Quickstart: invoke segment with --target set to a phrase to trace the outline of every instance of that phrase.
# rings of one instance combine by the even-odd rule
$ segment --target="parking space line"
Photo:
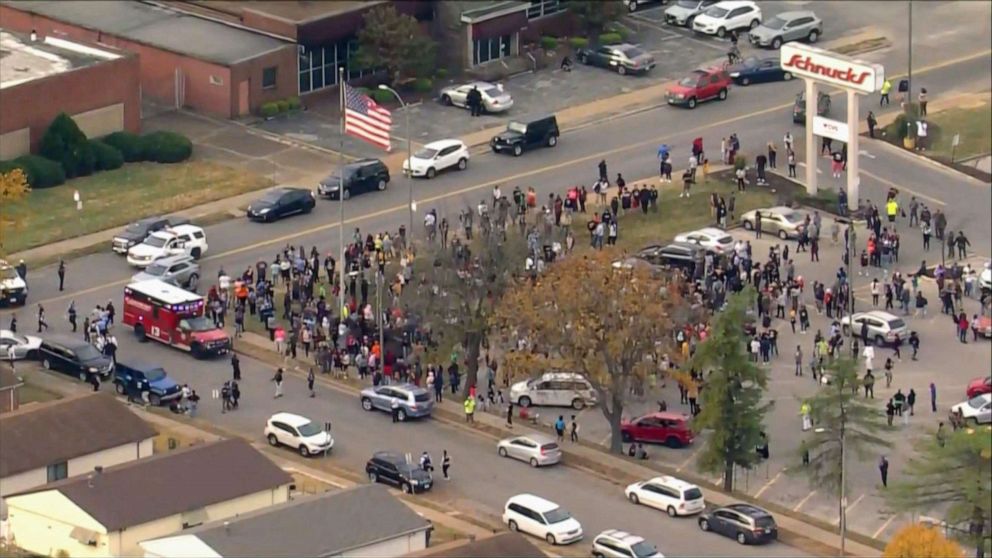
[[[863,493],[857,498],[856,498],[854,502],[847,506],[846,513],[849,518],[851,512],[865,497],[867,493]],[[834,524],[839,524],[839,517],[834,520]]]
[[[692,462],[695,458],[698,453],[701,449],[701,447],[690,453],[689,457],[688,457],[676,468],[676,472],[680,472],[682,470]]]
[[[883,531],[889,526],[896,517],[896,515],[891,515],[888,519],[872,536],[872,538],[878,538]]]
[[[758,490],[754,495],[755,498],[760,498],[763,493],[769,488],[782,476],[786,469],[784,469],[775,475],[777,476],[774,477]]]
[[[603,437],[599,443],[599,445],[606,445],[610,442],[612,435],[610,432]]]
[[[797,512],[801,509],[804,504],[813,496],[817,493],[817,490],[813,490],[807,494],[804,498],[800,500],[798,504],[792,508],[792,511]]]
[[[678,34],[677,37],[687,40],[692,41],[703,46],[719,51],[724,54],[726,53],[726,45],[714,44],[688,35]],[[645,26],[664,33],[673,33],[673,31],[666,29],[655,23],[635,16],[630,16],[638,21],[638,23]]]

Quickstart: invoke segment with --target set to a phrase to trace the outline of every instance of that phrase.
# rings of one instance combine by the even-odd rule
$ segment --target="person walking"
[[[937,389],[935,383],[931,382],[929,385],[930,398],[931,404],[932,413],[937,413]]]
[[[465,401],[463,405],[465,414],[465,419],[466,423],[474,423],[474,415],[476,407],[476,401],[473,395],[469,394]]]
[[[958,231],[957,237],[955,239],[955,243],[957,247],[958,259],[966,259],[967,247],[970,246],[970,241],[965,235],[963,231]]]
[[[554,424],[554,429],[556,433],[558,443],[563,443],[566,426],[563,416],[561,414]]]
[[[886,457],[883,455],[880,459],[878,466],[883,487],[883,488],[887,488],[888,475],[889,471],[889,463]]]
[[[310,367],[308,371],[307,380],[307,384],[309,392],[309,398],[315,398],[315,391],[314,387],[315,383],[315,377],[313,367]]]
[[[877,120],[873,112],[869,111],[867,118],[867,123],[869,130],[869,134],[870,138],[874,139],[875,137],[874,135],[877,124]]]
[[[49,328],[45,316],[45,310],[42,304],[39,303],[37,310],[37,332],[41,333],[43,329],[47,332]]]
[[[77,332],[77,311],[75,307],[75,303],[74,300],[69,302],[70,304],[67,310],[67,318],[72,328],[73,333]]]
[[[442,472],[444,480],[450,480],[449,470],[451,462],[451,458],[447,451],[448,450],[443,450],[442,463]]]
[[[570,430],[570,441],[573,443],[577,443],[579,439],[578,433],[579,427],[575,415],[571,415]]]
[[[893,424],[893,420],[896,413],[896,407],[894,403],[892,397],[887,402],[885,410],[887,425],[891,427]]]
[[[914,408],[917,396],[915,391],[912,387],[907,395],[906,401],[909,411],[909,415],[912,416],[915,414]]]
[[[393,424],[400,422],[399,415],[399,409],[400,411],[399,403],[397,399],[392,399],[391,401],[390,410]]]
[[[275,389],[274,398],[281,398],[283,395],[283,390],[282,386],[284,378],[284,372],[282,368],[278,368],[272,380],[275,384]]]
[[[59,281],[59,292],[64,291],[64,279],[65,281],[66,268],[64,260],[60,258],[59,264],[57,269],[57,273]]]
[[[938,446],[942,448],[945,447],[946,440],[946,436],[944,422],[942,421],[938,423],[938,428],[935,435]]]
[[[803,357],[803,353],[800,345],[797,345],[795,353],[795,376],[803,376],[802,369]],[[794,325],[793,330],[794,332]]]
[[[242,377],[241,376],[240,361],[236,353],[232,353],[232,356],[230,361],[232,369],[232,379],[236,381],[241,381]]]
[[[506,417],[506,427],[513,429],[513,418],[514,404],[511,400],[508,405]]]
[[[886,105],[890,104],[889,94],[891,90],[892,86],[891,82],[887,78],[883,83],[880,90],[880,106]]]

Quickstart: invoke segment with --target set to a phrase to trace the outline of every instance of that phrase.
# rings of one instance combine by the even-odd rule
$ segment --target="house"
[[[223,520],[288,501],[292,477],[241,439],[230,439],[190,447],[111,467],[8,496],[8,526],[12,544],[30,553],[45,556],[66,555],[76,557],[137,556],[143,553],[140,542],[169,535],[216,520]]]
[[[8,364],[0,364],[0,414],[6,413],[17,410],[19,406],[19,388],[23,385],[23,381],[15,373],[13,368]]]
[[[462,542],[451,543],[408,555],[413,557],[450,558],[461,558],[470,556],[474,558],[528,558],[543,557],[548,555],[518,533],[505,532],[484,538]]]
[[[28,406],[2,416],[0,426],[0,497],[38,487],[73,476],[93,471],[97,465],[106,468],[151,456],[153,452],[153,440],[157,433],[155,429],[110,395],[88,394],[81,396]]]
[[[216,521],[175,536],[146,541],[140,544],[146,558],[225,558],[263,556],[276,558],[300,556],[321,557],[345,556],[386,557],[400,556],[425,549],[433,525],[392,495],[381,485],[359,485],[352,488],[297,500],[244,515],[229,521]],[[319,528],[315,528],[314,520],[319,518]]]

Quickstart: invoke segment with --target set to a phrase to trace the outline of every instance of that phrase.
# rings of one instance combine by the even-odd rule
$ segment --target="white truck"
[[[207,252],[208,246],[204,230],[200,227],[188,224],[163,229],[150,234],[143,242],[128,249],[127,256],[127,262],[134,267],[144,268],[159,258],[177,255],[188,255],[197,260]]]
[[[16,267],[10,265],[5,261],[0,258],[0,307],[11,306],[21,306],[25,304],[27,299],[28,289],[26,281],[21,276]]]

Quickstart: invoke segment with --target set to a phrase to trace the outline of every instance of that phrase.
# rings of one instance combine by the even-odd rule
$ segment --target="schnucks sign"
[[[884,79],[884,68],[880,65],[852,59],[821,49],[797,43],[787,43],[781,46],[780,57],[782,69],[795,75],[828,84],[865,93],[872,93],[880,89]]]

